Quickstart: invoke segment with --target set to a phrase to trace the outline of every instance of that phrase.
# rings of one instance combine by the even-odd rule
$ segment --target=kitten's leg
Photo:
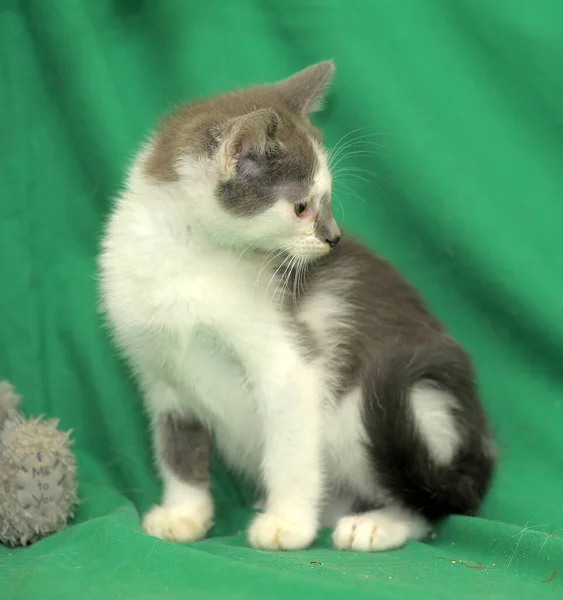
[[[321,409],[323,396],[321,382],[313,365],[305,363],[299,355],[290,348],[283,354],[271,357],[261,357],[260,364],[256,364],[253,372],[262,374],[256,385],[259,412],[264,428],[264,442],[262,470],[266,492],[265,512],[257,516],[249,530],[249,541],[253,547],[272,550],[292,550],[305,548],[312,542],[318,529],[319,512],[322,493],[321,448]]]
[[[168,541],[181,542],[191,542],[204,538],[211,526],[213,517],[213,504],[209,489],[209,441],[208,434],[197,420],[179,412],[167,409],[163,412],[156,413],[153,418],[153,434],[157,465],[164,487],[161,505],[153,507],[143,518],[143,529],[148,534]],[[167,394],[173,394],[168,389]]]
[[[429,533],[431,528],[428,522],[420,515],[397,506],[389,506],[355,515],[346,516],[340,519],[333,533],[333,540],[335,547],[341,550],[348,550],[364,552],[371,552],[391,550],[400,548],[409,540],[423,540]]]
[[[430,522],[435,522],[451,514],[474,514],[481,503],[490,479],[493,462],[489,440],[479,416],[480,408],[470,386],[466,397],[457,397],[448,391],[424,382],[417,383],[397,398],[389,398],[378,392],[378,382],[375,378],[366,397],[364,422],[370,441],[368,446],[370,459],[376,467],[378,481],[388,496],[395,499],[395,504],[380,509],[341,518],[334,531],[333,540],[336,547],[343,550],[380,551],[399,548],[408,540],[422,540],[431,530]],[[457,390],[464,390],[463,385],[459,385]]]

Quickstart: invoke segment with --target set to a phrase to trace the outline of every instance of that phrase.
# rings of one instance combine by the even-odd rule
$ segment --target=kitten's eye
[[[309,205],[310,204],[306,201],[301,201],[303,202],[295,203],[294,208],[295,213],[299,218],[299,216],[303,216]]]

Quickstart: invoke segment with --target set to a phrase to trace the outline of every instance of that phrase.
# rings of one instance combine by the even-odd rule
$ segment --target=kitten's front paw
[[[213,514],[213,505],[210,501],[196,506],[191,504],[187,505],[179,505],[171,507],[155,506],[145,515],[142,525],[143,529],[148,535],[172,542],[192,542],[200,540],[205,537],[212,524]]]
[[[349,550],[361,552],[373,552],[397,549],[406,543],[408,536],[408,526],[403,522],[394,520],[383,515],[379,515],[375,512],[344,517],[340,519],[333,533],[333,541],[336,548],[342,550]]]
[[[248,536],[250,544],[255,548],[267,550],[299,550],[308,547],[314,540],[317,530],[317,525],[314,521],[304,520],[297,520],[293,521],[279,516],[275,514],[266,512],[257,516],[251,525],[249,531]]]

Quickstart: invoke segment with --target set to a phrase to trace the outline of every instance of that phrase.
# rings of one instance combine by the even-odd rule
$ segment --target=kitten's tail
[[[493,444],[484,412],[477,396],[471,364],[465,352],[454,343],[441,343],[432,346],[403,349],[393,353],[383,366],[366,381],[364,420],[370,443],[370,452],[381,484],[395,499],[431,520],[438,520],[450,514],[474,514],[479,508],[489,487],[495,464]]]

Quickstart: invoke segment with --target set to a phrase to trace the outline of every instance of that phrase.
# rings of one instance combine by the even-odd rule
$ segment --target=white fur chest
[[[272,272],[257,279],[261,264],[240,260],[236,253],[205,248],[187,227],[178,226],[184,219],[175,219],[171,201],[164,193],[158,198],[144,199],[125,195],[112,216],[101,257],[101,286],[104,308],[118,343],[140,375],[142,386],[150,389],[154,381],[167,381],[184,396],[172,395],[154,401],[170,403],[170,410],[192,411],[215,432],[221,452],[237,470],[256,475],[259,469],[263,433],[257,425],[255,402],[248,379],[237,357],[223,340],[216,327],[228,328],[232,321],[249,328],[260,327],[267,336],[269,324],[280,318],[264,291],[263,281],[269,282]],[[161,211],[155,209],[156,200],[163,202]]]
[[[226,324],[233,319],[248,319],[250,325],[258,311],[262,318],[277,318],[275,309],[259,289],[259,266],[247,260],[241,261],[236,253],[205,243],[201,236],[194,234],[184,207],[172,194],[169,188],[144,185],[138,182],[118,200],[110,220],[100,257],[101,287],[103,306],[113,326],[121,332],[128,330],[175,334],[186,340],[195,329],[202,327],[215,328],[219,323]]]

